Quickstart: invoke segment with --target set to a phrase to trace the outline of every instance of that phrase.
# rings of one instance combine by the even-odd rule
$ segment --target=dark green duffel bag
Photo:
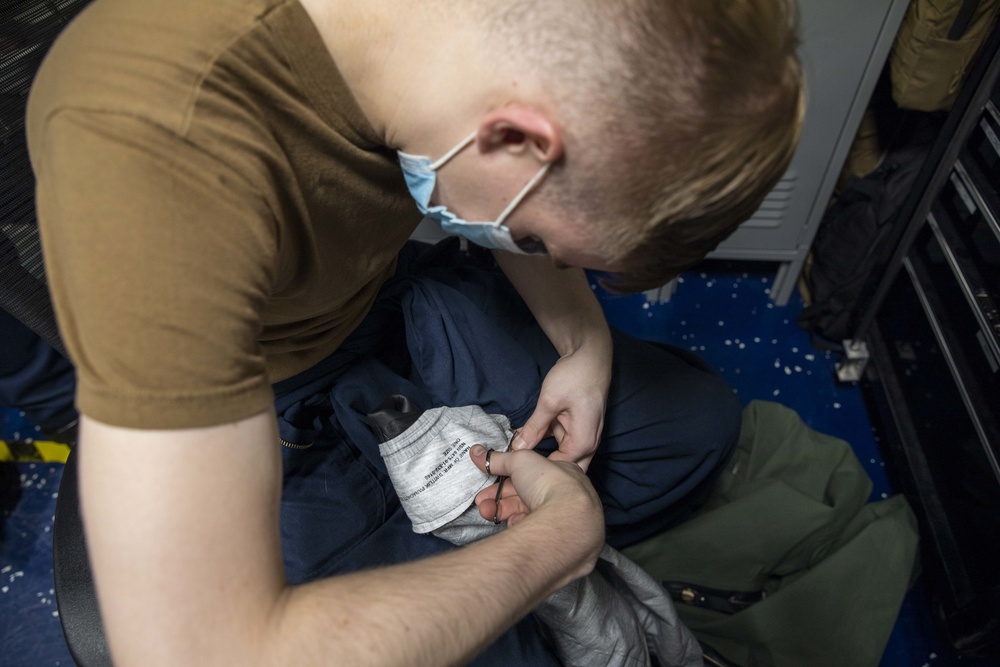
[[[788,407],[756,400],[745,407],[740,442],[732,460],[706,502],[689,522],[623,551],[671,590],[680,616],[701,642],[729,662],[742,666],[835,667],[878,665],[915,569],[918,537],[915,517],[903,496],[868,503],[872,484],[847,442],[811,431]]]

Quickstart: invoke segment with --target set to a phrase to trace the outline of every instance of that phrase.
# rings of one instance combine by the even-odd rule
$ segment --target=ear
[[[548,116],[538,111],[519,106],[514,105],[492,110],[481,121],[476,141],[481,154],[500,150],[514,153],[530,152],[541,163],[552,163],[562,157],[564,148],[561,131]]]

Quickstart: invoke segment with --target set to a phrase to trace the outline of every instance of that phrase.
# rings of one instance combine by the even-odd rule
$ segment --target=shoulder
[[[52,115],[65,108],[117,113],[136,116],[181,133],[197,101],[198,91],[219,57],[238,40],[258,28],[261,18],[275,6],[288,0],[95,0],[56,39],[33,83],[27,117],[29,142]]]

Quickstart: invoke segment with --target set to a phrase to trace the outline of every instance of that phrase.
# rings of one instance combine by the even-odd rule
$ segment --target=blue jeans
[[[428,249],[412,243],[402,252],[396,277],[384,287],[372,312],[337,352],[311,370],[275,386],[279,425],[285,443],[282,535],[287,577],[293,583],[435,555],[454,547],[430,535],[415,534],[397,499],[378,451],[378,440],[364,418],[390,394],[404,394],[421,408],[478,404],[488,412],[506,414],[515,427],[524,423],[534,409],[543,376],[559,357],[509,283],[495,268],[475,264],[447,243]],[[725,464],[740,434],[740,404],[729,387],[696,356],[672,347],[644,342],[613,330],[614,364],[603,437],[588,473],[604,504],[608,543],[620,549],[682,522],[703,498]],[[474,664],[558,665],[536,621],[529,615],[480,656]],[[544,440],[539,450],[553,449],[556,443]]]

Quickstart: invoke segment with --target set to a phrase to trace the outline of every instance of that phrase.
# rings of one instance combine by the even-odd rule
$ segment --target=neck
[[[371,125],[389,147],[435,156],[440,155],[477,128],[478,119],[491,110],[515,100],[513,93],[519,83],[508,74],[503,73],[485,57],[483,30],[465,17],[442,9],[438,3],[421,0],[368,0],[361,2],[346,0],[299,0],[316,26],[344,79]]]

